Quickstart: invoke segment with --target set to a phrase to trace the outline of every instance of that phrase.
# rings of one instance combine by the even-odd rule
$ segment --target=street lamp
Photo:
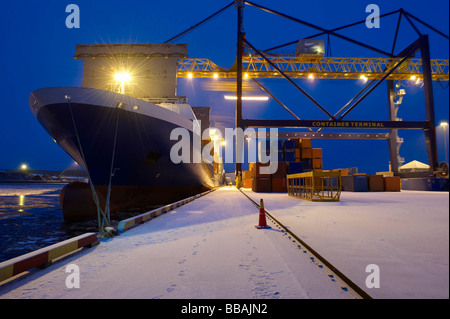
[[[448,163],[447,145],[446,139],[447,140],[446,134],[446,130],[448,126],[448,123],[443,121],[443,122],[439,123],[441,124],[439,125],[443,127],[444,134],[444,138],[445,154],[445,161]]]

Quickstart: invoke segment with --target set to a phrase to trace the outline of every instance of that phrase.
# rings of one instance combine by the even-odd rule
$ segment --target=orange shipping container
[[[400,191],[401,187],[401,184],[400,177],[396,176],[387,176],[382,178],[384,178],[384,185],[385,191]]]
[[[243,187],[246,188],[252,188],[252,179],[245,179],[243,182]]]
[[[302,148],[301,151],[301,155],[302,159],[311,159],[312,157],[312,149],[310,148]]]
[[[303,138],[305,139],[300,139],[301,147],[302,148],[311,148],[311,139],[307,138]]]
[[[242,171],[242,176],[243,180],[251,179],[252,177],[252,171]]]
[[[301,159],[301,149],[297,148],[295,151],[295,153],[296,161],[300,161]]]
[[[315,159],[319,158],[322,159],[322,148],[313,148],[311,149],[312,151],[312,158]]]
[[[339,171],[341,172],[341,176],[348,176],[348,169],[334,169],[331,171]]]
[[[312,161],[313,169],[322,169],[323,167],[323,163],[321,158],[313,158]]]

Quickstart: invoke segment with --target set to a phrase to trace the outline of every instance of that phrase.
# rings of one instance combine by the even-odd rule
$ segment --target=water
[[[0,262],[10,259],[88,232],[98,232],[98,223],[97,219],[81,222],[68,222],[64,220],[59,202],[59,192],[66,184],[43,184],[21,183],[0,183]],[[118,222],[123,219],[128,218],[142,212],[134,211],[136,212],[123,213],[113,216],[111,222],[113,226],[117,226]]]

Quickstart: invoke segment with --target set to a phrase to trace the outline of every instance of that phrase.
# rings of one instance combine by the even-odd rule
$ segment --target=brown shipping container
[[[301,147],[302,148],[311,148],[311,139],[307,138],[303,138],[305,139],[300,139]]]
[[[278,162],[278,167],[277,171],[273,174],[272,173],[272,177],[282,177],[280,178],[286,177],[287,173],[287,163],[285,162]]]
[[[301,149],[297,148],[296,147],[295,154],[296,159],[297,163],[299,160],[300,162],[302,158],[301,155]]]
[[[368,175],[368,191],[384,191],[384,180],[382,175]]]
[[[313,158],[312,161],[313,169],[322,169],[323,167],[323,163],[321,158]]]
[[[270,164],[270,162],[264,164],[259,162],[256,162],[254,166],[252,176],[253,178],[262,177],[271,177],[271,174],[262,174],[260,168],[263,167],[268,167]]]
[[[276,177],[272,178],[272,192],[282,192],[286,193],[287,191],[287,181],[286,177],[283,178],[279,177]]]
[[[310,149],[312,150],[312,158],[314,159],[318,159],[318,158],[322,159],[322,148],[314,148]]]
[[[269,177],[259,177],[254,179],[253,178],[252,186],[252,190],[255,192],[270,192],[272,191],[271,178]]]
[[[400,177],[396,176],[387,176],[385,177],[384,178],[384,183],[385,191],[400,191],[401,187],[401,184]]]
[[[303,148],[302,147],[301,152],[302,159],[311,159],[312,157],[312,149],[310,148]]]

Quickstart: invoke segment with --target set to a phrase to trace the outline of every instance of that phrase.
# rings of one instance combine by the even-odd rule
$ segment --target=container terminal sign
[[[428,129],[430,126],[429,122],[425,121],[371,121],[357,120],[353,121],[345,120],[279,120],[254,119],[243,119],[241,124],[245,127],[274,127],[297,128],[329,128],[362,129]]]

